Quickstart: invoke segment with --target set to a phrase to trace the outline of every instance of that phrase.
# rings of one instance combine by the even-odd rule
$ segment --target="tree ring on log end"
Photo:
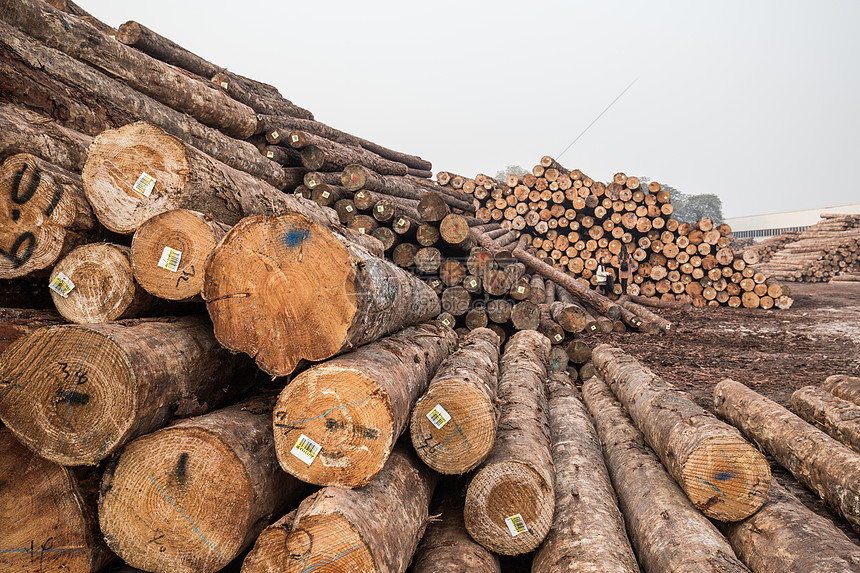
[[[485,465],[475,476],[470,483],[466,494],[464,514],[466,527],[472,537],[491,551],[505,555],[515,555],[527,553],[537,548],[548,532],[552,523],[555,501],[552,489],[533,468],[520,462],[508,461]],[[505,520],[519,514],[528,530],[513,536]]]
[[[328,358],[342,350],[357,311],[355,285],[356,273],[347,247],[330,231],[296,213],[287,212],[276,216],[250,216],[240,221],[224,238],[206,261],[203,296],[214,325],[216,339],[228,349],[249,354],[265,372],[276,376],[290,374],[301,359],[316,361]]]
[[[337,365],[323,364],[302,373],[286,387],[279,397],[273,417],[277,458],[282,468],[302,481],[319,485],[336,485],[350,488],[365,485],[382,469],[394,445],[394,422],[390,398],[368,375],[356,369]],[[321,447],[310,465],[291,452],[303,434]]]
[[[231,448],[215,435],[202,429],[177,427],[163,429],[135,440],[124,449],[115,466],[104,479],[99,507],[99,522],[110,548],[131,566],[158,573],[187,573],[221,570],[242,548],[247,532],[255,524],[249,523],[250,507],[255,501],[251,482],[243,464]],[[218,499],[207,498],[207,493],[218,492]]]
[[[185,185],[190,172],[189,162],[184,146],[178,139],[145,122],[136,122],[114,130],[108,130],[96,137],[89,149],[82,175],[86,196],[100,222],[109,230],[122,234],[130,234],[152,216],[179,206],[179,194]],[[155,183],[150,186],[144,174],[153,179]]]
[[[121,347],[104,334],[82,327],[64,325],[40,329],[10,346],[0,360],[0,418],[13,432],[19,440],[41,456],[62,465],[95,465],[125,441],[137,409],[137,379],[129,358]]]
[[[765,457],[752,445],[739,436],[726,435],[707,438],[686,458],[682,469],[683,488],[694,505],[709,517],[722,521],[739,521],[755,513],[762,506],[766,499],[771,477],[770,467]]]
[[[285,573],[306,573],[310,571],[328,572],[347,571],[357,571],[374,573],[380,570],[375,564],[367,543],[351,523],[342,515],[333,512],[311,515],[301,518],[294,528],[286,537],[284,544],[290,555],[279,564]]]
[[[497,427],[493,405],[482,392],[471,383],[455,380],[442,380],[433,384],[427,392],[418,401],[413,409],[412,420],[410,425],[411,439],[416,451],[424,462],[434,470],[444,474],[463,474],[477,467],[487,456],[493,447]],[[441,428],[437,428],[426,415],[440,404],[451,418]]]

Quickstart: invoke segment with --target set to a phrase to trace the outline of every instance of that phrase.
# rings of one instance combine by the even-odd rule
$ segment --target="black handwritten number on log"
[[[188,269],[184,269],[181,274],[178,278],[176,284],[177,289],[181,280],[186,282],[188,282],[190,277],[195,277],[195,270],[194,265],[189,265]]]
[[[161,534],[149,540],[147,543],[155,543],[155,545],[159,547],[159,552],[165,552],[167,548],[163,546],[160,540],[164,538],[164,534]],[[158,534],[160,530],[156,530],[156,534]]]
[[[26,184],[22,190],[22,183],[27,172],[32,167],[28,164],[24,164],[13,176],[10,194],[10,198],[15,205],[25,205],[34,195],[42,182],[42,174],[37,170],[33,170],[32,176],[27,178]],[[0,254],[9,260],[15,269],[19,268],[30,259],[35,249],[36,238],[32,232],[26,231],[18,236],[8,252],[0,248]],[[45,212],[45,216],[50,216],[58,204],[63,192],[62,186],[55,184],[55,193],[50,204]],[[20,213],[20,209],[12,209],[12,221],[18,220]]]
[[[38,170],[34,170],[33,175],[29,178],[23,195],[20,194],[21,183],[30,165],[25,163],[19,171],[13,175],[11,193],[11,199],[15,204],[22,205],[29,201],[33,196],[41,183],[41,175]]]
[[[10,261],[15,269],[19,268],[30,259],[34,251],[36,239],[33,233],[28,231],[19,235],[8,252],[0,248],[0,255],[2,255]]]
[[[76,372],[72,373],[69,369],[69,366],[67,362],[59,362],[58,364],[60,365],[63,373],[64,374],[63,381],[68,381],[70,377],[75,376],[75,384],[80,385],[84,384],[88,381],[87,372],[79,367]]]

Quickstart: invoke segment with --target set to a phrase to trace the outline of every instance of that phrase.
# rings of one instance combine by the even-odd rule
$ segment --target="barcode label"
[[[321,450],[321,446],[317,443],[303,434],[301,434],[299,438],[291,450],[291,454],[300,459],[309,466],[310,466]]]
[[[398,226],[402,226],[406,225],[407,221],[405,219],[401,218],[397,221]]]
[[[470,279],[469,283],[468,284],[471,288],[475,288],[477,285],[476,281],[474,279]]]
[[[312,180],[308,182],[307,186],[312,189],[313,188],[317,185],[317,181],[313,180]]]
[[[150,195],[156,182],[155,178],[143,171],[133,186],[134,191],[146,197]]]
[[[523,286],[519,286],[517,289],[517,291],[520,295],[521,294],[524,292],[524,288]]]
[[[442,320],[442,323],[447,326],[452,328],[452,324],[450,319],[446,317],[446,318]]]
[[[276,138],[275,139],[279,138],[279,132],[275,130],[271,134],[272,138]]]
[[[352,205],[346,205],[345,210],[348,212],[352,212],[353,210],[353,209]]]
[[[432,287],[436,287],[440,285],[440,280],[438,279],[434,279],[433,281],[432,279],[431,285]]]
[[[563,336],[561,334],[557,334],[553,337],[556,342],[560,342],[563,340]]]
[[[328,198],[330,197],[330,193],[329,191],[325,191],[320,195],[324,198]]]
[[[172,272],[176,272],[180,263],[182,252],[174,249],[166,245],[158,262],[158,266]]]
[[[382,212],[385,210],[385,206],[383,205],[377,205],[377,211],[381,213]]]
[[[229,85],[228,82],[224,81],[223,80],[220,84],[223,89],[227,89]]]
[[[359,227],[358,229],[359,233],[364,234],[366,233],[366,231],[364,227]]]
[[[270,151],[267,151],[267,157],[270,158],[274,158],[274,152]]]
[[[299,137],[297,134],[293,134],[291,140],[295,143],[299,141]]]
[[[505,518],[505,521],[512,536],[516,536],[522,533],[528,532],[528,530],[522,517],[520,513],[512,516]]]
[[[75,286],[71,279],[61,272],[59,272],[55,278],[49,283],[49,288],[57,293],[64,298],[67,298],[69,294],[75,287]]]
[[[440,429],[452,418],[443,407],[439,403],[425,415],[437,429]]]

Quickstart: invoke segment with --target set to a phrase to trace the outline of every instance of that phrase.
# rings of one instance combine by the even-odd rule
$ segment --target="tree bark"
[[[40,328],[64,323],[62,316],[53,311],[13,308],[0,308],[0,354],[15,341],[30,334]]]
[[[350,190],[356,191],[364,189],[412,200],[419,200],[428,191],[419,187],[416,179],[381,175],[362,165],[354,164],[346,166],[343,170],[341,180],[343,186]],[[474,212],[475,208],[472,204],[442,193],[443,200],[451,207],[462,209],[468,212]]]
[[[827,378],[821,387],[840,399],[852,402],[856,405],[860,406],[860,377],[854,377],[843,375],[834,375]]]
[[[363,150],[339,144],[332,142],[320,145],[310,145],[301,149],[300,153],[303,165],[309,170],[330,171],[342,171],[350,164],[361,164],[381,174],[388,175],[405,175],[408,171],[407,165],[390,161]]]
[[[646,443],[644,436],[634,425],[606,383],[597,376],[584,381],[582,390],[585,403],[594,419],[597,432],[600,437],[606,462],[631,541],[642,569],[651,572],[689,571],[721,573],[749,572],[734,553],[731,546],[715,527],[688,499]]]
[[[99,503],[99,522],[109,547],[129,564],[154,573],[213,572],[220,570],[255,540],[274,515],[281,515],[297,498],[305,486],[281,471],[276,462],[274,440],[270,430],[272,398],[256,398],[204,415],[183,420],[129,443],[106,471],[102,481]]]
[[[49,460],[66,465],[95,465],[131,439],[164,426],[174,416],[198,415],[236,399],[252,381],[243,375],[249,362],[221,349],[212,335],[210,323],[202,317],[185,317],[80,325],[61,325],[43,328],[12,344],[0,358],[0,418],[26,446]]]
[[[625,572],[639,573],[637,562],[624,528],[624,519],[618,507],[596,430],[579,392],[568,376],[562,373],[552,373],[547,382],[553,463],[555,468],[555,515],[548,535],[536,552],[532,567],[532,573],[556,573],[562,571],[575,571],[583,573]]]
[[[738,521],[756,512],[765,501],[770,478],[770,468],[764,456],[745,440],[735,428],[719,420],[699,406],[694,401],[619,349],[603,344],[593,350],[592,357],[595,366],[626,408],[652,448],[660,457],[669,472],[697,508],[709,517],[723,521]]]
[[[634,313],[640,317],[643,322],[643,327],[653,332],[675,333],[676,329],[671,322],[642,306],[627,300],[618,302],[622,307]]]
[[[762,396],[740,383],[726,378],[714,388],[714,402],[717,413],[736,426],[787,469],[800,481],[855,525],[860,525],[860,455],[807,423],[778,404]]]
[[[839,398],[820,388],[808,386],[794,392],[791,397],[791,404],[794,411],[803,419],[854,450],[860,453],[860,407],[851,402]]]
[[[19,278],[48,268],[79,244],[98,237],[99,226],[85,197],[79,176],[72,174],[30,154],[19,154],[7,158],[0,168],[0,220],[4,221],[0,235],[0,279]]]
[[[92,142],[82,176],[85,191],[96,215],[105,227],[117,233],[130,234],[151,217],[171,209],[186,208],[199,211],[229,225],[234,225],[244,216],[284,210],[299,210],[302,203],[298,198],[286,194],[244,172],[231,168],[172,136],[156,126],[143,122],[136,122],[101,134]],[[301,184],[303,172],[295,171],[293,187]]]
[[[265,530],[243,564],[242,573],[297,573],[318,570],[360,571],[370,573],[405,573],[429,520],[428,509],[437,478],[435,473],[426,469],[405,444],[395,448],[379,475],[366,486],[355,489],[327,487],[307,498],[300,504],[291,521],[288,516]]]
[[[34,38],[124,82],[132,88],[193,117],[202,123],[221,130],[226,134],[239,139],[249,138],[256,131],[257,121],[254,110],[234,100],[203,81],[194,78],[169,65],[163,63],[109,38],[90,24],[74,16],[62,13],[37,0],[3,0],[0,5],[6,21]]]
[[[439,298],[429,286],[387,261],[377,258],[343,236],[336,225],[325,227],[298,213],[288,212],[268,217],[258,216],[245,218],[228,233],[210,256],[205,267],[203,297],[215,325],[215,334],[222,345],[236,352],[245,352],[254,357],[263,370],[275,376],[290,374],[302,359],[314,361],[323,360],[402,329],[407,326],[429,320],[440,312]]]
[[[67,468],[36,456],[17,441],[9,430],[0,428],[0,502],[0,567],[5,571],[39,572],[46,571],[66,571],[70,573],[94,573],[103,569],[116,559],[104,543],[97,519],[96,506],[99,476],[95,469]]]
[[[282,468],[303,481],[320,485],[355,487],[368,484],[385,464],[398,438],[406,428],[412,407],[424,391],[440,363],[457,347],[457,337],[453,330],[443,325],[425,324],[410,328],[309,369],[299,375],[280,393],[274,415],[274,427],[277,456]],[[301,450],[303,440],[318,450],[312,455]]]
[[[412,443],[421,460],[436,471],[445,474],[463,474],[475,468],[489,455],[495,440],[498,418],[497,404],[499,339],[494,332],[486,328],[476,328],[467,335],[456,352],[443,361],[429,385],[412,410],[410,428]]]
[[[107,114],[107,118],[86,121],[87,127],[75,128],[84,133],[96,135],[105,129],[137,120],[148,121],[220,161],[263,180],[281,190],[293,181],[290,173],[260,154],[256,147],[250,143],[229,137],[216,129],[205,126],[192,117],[174,109],[91,67],[86,64],[30,38],[5,22],[0,22],[0,47],[25,65],[36,70],[44,78],[49,78],[59,86],[66,86],[63,92],[91,108],[94,115]],[[77,126],[79,122],[70,117],[64,120]],[[83,165],[83,158],[78,168],[72,170],[80,172]],[[51,156],[41,156],[46,159],[57,163]],[[56,114],[66,115],[61,109]]]
[[[466,526],[471,536],[483,546],[497,553],[515,555],[533,551],[545,537],[550,527],[554,510],[554,470],[552,461],[545,390],[548,357],[551,346],[548,339],[533,330],[516,332],[507,344],[501,361],[499,387],[500,418],[495,443],[489,457],[480,465],[467,490],[464,513]]]
[[[776,480],[772,480],[767,500],[757,513],[741,522],[719,525],[738,556],[754,573],[769,573],[775,571],[783,573],[849,573],[860,570],[860,548],[828,520],[810,510]]]
[[[116,40],[124,44],[132,47],[154,58],[185,70],[203,78],[210,78],[224,69],[209,62],[139,23],[132,21],[127,21],[119,26],[116,33]]]
[[[0,161],[13,155],[24,153],[35,155],[67,171],[80,173],[84,165],[88,147],[92,141],[90,137],[70,129],[63,127],[44,116],[19,107],[0,102],[0,130],[3,134],[0,144]]]
[[[135,280],[149,293],[162,299],[177,301],[202,300],[200,295],[204,283],[203,270],[206,259],[230,227],[214,220],[201,213],[184,209],[174,209],[154,216],[142,224],[135,232],[131,247],[131,259]]]

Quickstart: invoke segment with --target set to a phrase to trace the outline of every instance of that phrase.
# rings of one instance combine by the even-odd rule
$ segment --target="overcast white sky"
[[[529,169],[545,154],[556,156],[632,81],[637,83],[559,160],[568,168],[578,168],[597,180],[608,180],[617,171],[649,177],[689,193],[718,193],[728,217],[860,202],[860,185],[853,171],[860,163],[860,3],[854,0],[689,2],[657,0],[648,1],[412,2],[159,0],[134,3],[111,0],[76,0],[79,5],[112,26],[134,19],[216,64],[278,87],[285,97],[313,112],[318,120],[375,142],[432,160],[434,168],[472,176],[480,172],[492,174],[512,163]]]

